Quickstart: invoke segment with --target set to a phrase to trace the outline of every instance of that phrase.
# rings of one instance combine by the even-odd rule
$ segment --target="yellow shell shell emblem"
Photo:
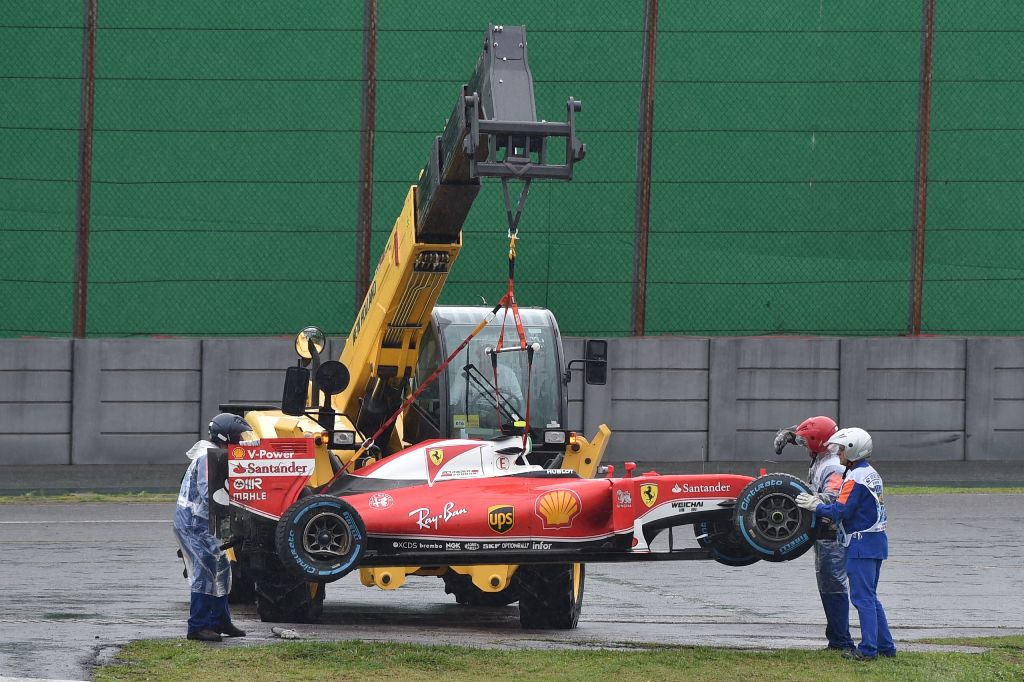
[[[576,492],[569,490],[557,490],[547,492],[536,499],[536,513],[541,518],[544,529],[566,528],[571,526],[574,519],[578,516],[582,509],[582,504],[579,496]]]
[[[235,459],[241,459],[245,457],[245,450],[241,447],[234,447],[231,452],[231,457]]]

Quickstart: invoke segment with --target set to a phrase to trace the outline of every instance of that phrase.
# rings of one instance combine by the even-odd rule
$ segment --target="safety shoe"
[[[879,654],[880,656],[888,658],[895,658],[897,654],[896,650],[891,650],[893,651],[880,651]]]
[[[857,650],[853,647],[843,647],[837,646],[829,645],[822,648],[821,651],[836,652],[848,652]]]
[[[245,637],[247,633],[231,623],[227,623],[229,624],[221,626],[219,630],[222,635],[230,637]]]
[[[192,640],[210,642],[219,642],[223,640],[220,634],[210,629],[202,629],[197,631],[188,632],[187,637],[188,640]]]
[[[876,660],[877,656],[870,656],[863,653],[858,649],[854,649],[845,652],[841,655],[845,658],[850,660],[868,662]]]

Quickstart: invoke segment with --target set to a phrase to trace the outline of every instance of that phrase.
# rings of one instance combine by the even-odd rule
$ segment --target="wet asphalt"
[[[324,618],[319,625],[287,625],[308,640],[362,639],[504,648],[629,647],[644,643],[761,648],[816,648],[823,645],[824,620],[814,582],[812,554],[792,562],[733,568],[702,561],[588,565],[583,612],[578,629],[571,631],[524,631],[519,628],[517,606],[477,609],[456,605],[438,578],[414,578],[394,593],[361,586],[354,574],[328,586]],[[184,637],[189,597],[171,531],[172,505],[35,504],[0,507],[0,676],[85,680],[123,644],[133,639]],[[1024,495],[894,495],[888,498],[891,558],[884,564],[879,592],[897,641],[904,650],[931,648],[911,641],[930,636],[1024,634],[1024,595],[1021,588],[1024,565]],[[250,607],[235,607],[235,620],[250,636],[218,647],[278,641]],[[690,532],[676,532],[677,544]]]

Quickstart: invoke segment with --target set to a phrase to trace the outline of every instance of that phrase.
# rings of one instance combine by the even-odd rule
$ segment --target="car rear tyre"
[[[794,476],[783,473],[773,473],[756,479],[745,486],[738,497],[735,509],[735,523],[740,539],[754,554],[764,560],[774,562],[786,561],[797,558],[813,546],[818,524],[815,514],[796,505],[795,499],[798,494],[811,492],[806,483]]]
[[[583,600],[585,577],[585,565],[580,563],[570,564],[522,566],[518,570],[521,591],[519,601],[521,626],[525,629],[572,629],[577,627]]]
[[[754,553],[741,537],[738,530],[730,520],[705,520],[695,523],[694,530],[698,543],[702,548],[710,550],[714,560],[722,564],[733,567],[747,566],[760,561],[761,557]]]
[[[348,502],[330,495],[314,495],[297,500],[284,514],[278,522],[275,535],[275,543],[278,556],[287,573],[299,580],[314,581],[326,583],[341,578],[357,566],[365,550],[366,538],[365,526],[359,514]]]

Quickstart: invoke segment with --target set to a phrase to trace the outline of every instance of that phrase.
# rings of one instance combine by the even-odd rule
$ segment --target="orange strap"
[[[492,361],[493,376],[496,395],[495,401],[499,425],[500,423],[500,411],[497,407],[500,401],[500,393],[498,381],[497,362],[498,354],[502,349],[504,341],[504,334],[509,310],[511,309],[519,341],[520,350],[527,350],[527,340],[514,290],[516,251],[516,242],[518,238],[515,232],[510,232],[510,238],[508,258],[509,264],[508,289],[498,305],[504,309],[502,323]],[[525,451],[529,431],[530,415],[530,389],[533,353],[532,349],[528,351],[528,369],[525,402],[525,426],[523,436],[523,447]]]

